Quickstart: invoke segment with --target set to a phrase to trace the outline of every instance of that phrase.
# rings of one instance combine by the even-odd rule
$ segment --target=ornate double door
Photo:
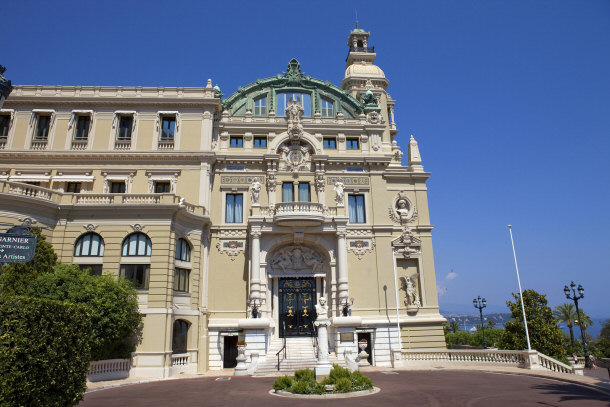
[[[313,336],[313,322],[316,318],[315,311],[316,291],[314,278],[283,278],[279,280],[278,296],[279,294],[279,315],[280,337],[309,336]]]

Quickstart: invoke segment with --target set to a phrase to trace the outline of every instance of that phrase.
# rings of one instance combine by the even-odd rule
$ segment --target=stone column
[[[260,240],[261,232],[258,228],[256,229],[251,229],[250,234],[251,238],[250,245],[251,272],[250,273],[250,299],[257,298],[261,298],[260,288],[261,284],[260,275]]]
[[[338,291],[338,298],[348,297],[348,282],[347,261],[346,238],[346,233],[345,229],[340,229],[336,231],[337,239],[337,269]]]

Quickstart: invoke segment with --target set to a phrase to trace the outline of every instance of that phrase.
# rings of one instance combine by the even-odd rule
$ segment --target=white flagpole
[[[526,337],[527,341],[528,351],[531,351],[531,348],[529,335],[523,298],[521,285],[520,280],[518,267],[514,243],[512,232],[512,225],[509,224],[508,226],[510,234],[512,247],[513,251],[515,265],[518,281],[519,290],[521,303],[522,307],[524,322]]]

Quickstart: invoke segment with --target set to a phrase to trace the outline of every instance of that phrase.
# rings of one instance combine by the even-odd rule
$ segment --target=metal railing
[[[357,52],[374,53],[375,51],[375,47],[373,46],[361,47],[353,46],[354,45],[350,46],[350,52]]]
[[[283,356],[282,360],[286,359],[286,337],[285,332],[286,330],[285,321],[282,321],[283,326],[283,330],[282,335],[283,333],[283,347],[276,353],[277,361],[278,361],[277,365],[277,369],[279,372],[280,368],[280,362],[281,364],[280,358],[280,354],[283,350]]]

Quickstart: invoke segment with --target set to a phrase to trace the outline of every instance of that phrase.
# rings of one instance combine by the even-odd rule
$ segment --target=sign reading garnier
[[[0,234],[0,263],[23,263],[31,261],[33,258],[35,253],[37,237],[35,236],[24,234],[19,234],[7,233],[5,234]]]

